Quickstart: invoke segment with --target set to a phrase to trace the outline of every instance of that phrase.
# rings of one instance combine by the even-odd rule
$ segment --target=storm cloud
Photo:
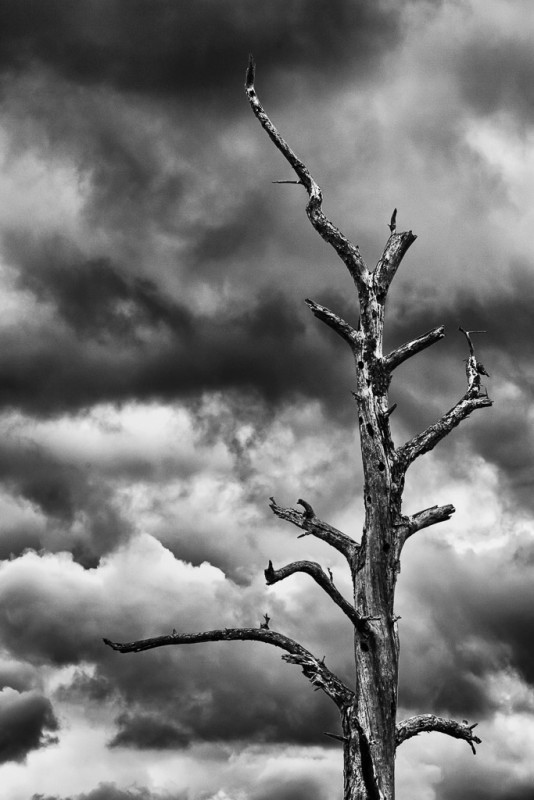
[[[310,68],[317,74],[340,69],[338,49],[348,50],[351,67],[369,73],[379,61],[380,55],[399,38],[400,16],[391,4],[381,2],[370,6],[363,2],[348,4],[340,0],[316,3],[311,8],[301,1],[289,7],[279,1],[269,5],[228,0],[215,4],[207,0],[187,0],[179,6],[167,0],[158,0],[149,8],[143,0],[112,0],[111,4],[96,0],[75,8],[60,0],[45,5],[7,2],[3,9],[1,47],[3,69],[20,71],[38,66],[48,67],[79,85],[109,84],[120,90],[177,95],[180,100],[198,91],[207,92],[212,101],[242,72],[242,54],[254,49],[272,70],[288,71]],[[222,106],[225,102],[224,95],[218,99]]]

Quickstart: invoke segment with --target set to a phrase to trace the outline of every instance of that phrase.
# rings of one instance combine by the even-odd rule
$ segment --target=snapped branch
[[[436,731],[467,742],[476,755],[475,744],[481,744],[481,739],[474,735],[473,731],[477,723],[469,725],[466,721],[459,722],[429,714],[427,715],[420,715],[411,717],[399,723],[396,728],[396,746],[398,746],[408,739],[422,732],[429,732]]]
[[[403,542],[415,533],[423,529],[450,519],[455,510],[453,505],[449,504],[444,506],[434,506],[423,510],[409,517],[404,517],[400,526],[402,530]]]
[[[387,369],[391,372],[397,367],[409,358],[430,346],[445,336],[445,331],[444,326],[440,326],[431,330],[411,341],[400,346],[387,355],[384,359],[384,363]]]
[[[182,634],[174,632],[172,634],[125,643],[112,642],[108,639],[103,639],[105,644],[115,650],[122,653],[139,652],[163,646],[222,641],[257,641],[272,645],[286,651],[286,655],[281,657],[289,663],[294,663],[301,666],[305,675],[317,689],[322,689],[336,704],[341,710],[353,699],[353,692],[317,658],[297,642],[288,637],[264,627],[258,628],[226,628],[190,634]]]
[[[357,331],[343,319],[326,307],[319,304],[309,299],[305,299],[306,303],[314,315],[316,317],[330,327],[350,345],[354,352],[354,345],[362,335]]]
[[[281,519],[288,521],[305,531],[304,535],[312,535],[328,543],[344,555],[352,568],[356,556],[359,550],[359,545],[350,537],[316,517],[310,504],[299,501],[305,508],[304,514],[292,508],[279,507],[272,496],[270,502],[270,507],[275,515]]]
[[[311,576],[316,582],[332,599],[351,621],[356,628],[368,633],[368,623],[356,610],[353,605],[346,600],[336,587],[331,577],[328,576],[317,562],[305,561],[301,561],[293,562],[279,569],[275,570],[270,560],[268,567],[264,572],[267,584],[271,585],[288,577],[299,572],[305,573]]]
[[[254,85],[255,77],[255,62],[251,54],[249,61],[246,76],[245,90],[251,109],[271,140],[288,162],[307,191],[309,199],[306,210],[310,222],[319,235],[334,248],[347,267],[359,291],[365,289],[369,276],[369,272],[357,247],[344,236],[322,212],[322,191],[304,163],[300,160],[280,134],[266,113],[258,98]]]

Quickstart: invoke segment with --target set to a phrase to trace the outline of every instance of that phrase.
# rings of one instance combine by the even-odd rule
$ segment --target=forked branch
[[[322,191],[304,163],[300,160],[280,134],[264,110],[256,93],[254,84],[255,76],[255,62],[251,54],[246,75],[245,91],[253,112],[263,128],[291,166],[308,193],[309,199],[306,209],[309,220],[320,236],[334,248],[347,267],[359,291],[365,291],[366,283],[368,279],[369,272],[362,258],[358,248],[339,231],[322,212]]]
[[[339,530],[317,518],[309,504],[305,504],[309,510],[301,513],[295,509],[279,507],[273,497],[270,497],[270,506],[274,514],[281,519],[288,521],[305,531],[304,535],[312,535],[326,542],[344,555],[352,567],[359,548],[359,544]]]
[[[392,232],[386,244],[381,258],[377,264],[372,277],[372,281],[378,297],[385,298],[390,285],[397,270],[400,265],[405,254],[411,245],[418,238],[410,231],[406,231],[400,233]]]
[[[268,567],[264,572],[267,584],[271,585],[299,572],[310,575],[316,582],[332,599],[351,621],[356,628],[361,630],[367,632],[368,628],[368,623],[357,611],[351,603],[346,600],[336,587],[332,579],[328,576],[317,562],[305,561],[301,561],[293,562],[281,568],[275,570],[270,560]]]
[[[257,641],[272,645],[286,651],[287,655],[283,657],[287,662],[301,665],[304,673],[314,686],[321,689],[342,709],[353,700],[353,692],[317,658],[297,642],[279,633],[263,628],[226,628],[190,634],[174,633],[167,635],[125,643],[113,642],[105,638],[104,643],[113,649],[122,653],[139,652],[165,646],[221,641]]]
[[[467,742],[476,755],[475,744],[481,744],[481,739],[474,735],[473,731],[477,724],[475,723],[470,725],[466,722],[459,722],[429,714],[427,715],[420,715],[409,718],[399,723],[396,728],[396,746],[398,746],[408,739],[422,732],[429,732],[436,731]]]
[[[387,369],[391,372],[397,367],[409,358],[430,346],[445,336],[445,331],[444,326],[439,326],[423,334],[415,339],[400,346],[387,355],[384,359],[384,363]]]

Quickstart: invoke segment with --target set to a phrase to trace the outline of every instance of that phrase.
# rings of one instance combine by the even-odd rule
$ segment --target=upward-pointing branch
[[[103,639],[104,643],[120,653],[138,652],[164,646],[220,641],[260,641],[285,650],[287,654],[283,659],[301,666],[305,675],[317,689],[321,689],[342,709],[353,699],[353,692],[317,658],[297,642],[279,633],[263,628],[226,628],[190,634],[181,634],[177,633],[125,643],[112,642],[108,639]]]
[[[350,242],[324,214],[322,210],[322,192],[319,186],[305,165],[298,157],[282,137],[264,110],[256,93],[254,84],[255,76],[255,62],[251,54],[249,61],[246,76],[245,90],[252,110],[258,120],[273,142],[291,166],[308,193],[309,199],[306,209],[309,220],[320,236],[334,248],[347,267],[359,291],[365,291],[369,273],[357,246]]]

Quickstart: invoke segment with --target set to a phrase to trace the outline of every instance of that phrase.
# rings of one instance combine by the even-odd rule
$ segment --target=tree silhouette
[[[284,650],[283,660],[301,667],[305,676],[334,702],[339,710],[342,734],[328,734],[342,742],[344,753],[344,800],[391,800],[394,796],[394,766],[396,746],[421,732],[437,731],[465,741],[473,748],[480,741],[473,732],[475,725],[426,714],[396,722],[399,645],[394,596],[402,549],[407,539],[420,530],[449,519],[455,510],[452,505],[432,506],[410,516],[403,515],[401,505],[406,473],[413,461],[431,450],[474,410],[493,405],[480,381],[486,370],[476,358],[470,331],[464,331],[470,351],[466,362],[467,390],[461,399],[436,422],[404,444],[394,447],[388,420],[395,407],[388,404],[388,390],[394,369],[444,336],[444,327],[436,327],[385,355],[382,350],[385,304],[389,287],[406,252],[417,237],[411,232],[396,232],[396,208],[389,223],[390,234],[381,257],[373,271],[368,268],[359,251],[322,212],[322,191],[306,167],[278,132],[264,110],[255,91],[255,62],[250,56],[245,87],[249,103],[260,124],[294,170],[297,180],[279,182],[301,184],[308,194],[306,213],[314,229],[331,245],[346,266],[354,282],[359,303],[360,322],[356,329],[328,308],[310,300],[305,301],[314,315],[337,333],[350,347],[356,364],[356,389],[353,393],[357,407],[364,480],[365,521],[360,543],[317,517],[309,501],[297,500],[303,511],[282,507],[271,497],[273,514],[332,546],[346,558],[354,586],[352,602],[341,595],[332,578],[317,562],[297,561],[276,570],[270,561],[264,575],[269,586],[297,572],[309,574],[351,621],[354,631],[355,685],[347,687],[324,663],[294,640],[269,628],[269,617],[257,628],[225,628],[197,633],[175,633],[128,643],[104,642],[121,653],[138,652],[162,646],[204,642],[246,640],[259,641]]]

